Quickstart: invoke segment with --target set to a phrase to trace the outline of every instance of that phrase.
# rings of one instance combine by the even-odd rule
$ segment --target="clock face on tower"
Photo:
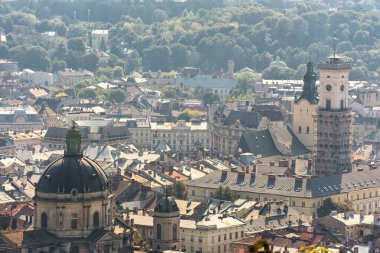
[[[343,93],[345,87],[344,87],[343,83],[340,87],[340,89]]]
[[[330,92],[332,90],[332,86],[329,84],[327,84],[325,88],[326,90],[326,91]]]

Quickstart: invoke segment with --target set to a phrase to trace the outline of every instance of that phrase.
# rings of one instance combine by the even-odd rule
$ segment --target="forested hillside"
[[[337,10],[331,8],[326,0],[295,5],[286,1],[259,1],[255,6],[225,8],[220,0],[190,0],[184,3],[175,3],[171,1],[135,3],[127,1],[25,1],[19,0],[14,5],[1,5],[0,28],[7,36],[8,42],[0,45],[0,58],[7,58],[19,61],[20,66],[41,70],[57,71],[66,67],[87,69],[110,78],[138,70],[167,71],[185,66],[198,66],[206,73],[213,73],[226,68],[227,60],[234,59],[236,71],[246,66],[262,73],[264,78],[300,78],[304,71],[304,64],[311,58],[316,62],[322,60],[332,52],[334,32],[337,38],[336,47],[338,53],[353,63],[354,67],[350,77],[351,80],[362,80],[378,78],[380,66],[380,14],[376,7],[376,1],[337,1]],[[86,49],[92,43],[90,34],[93,29],[109,29],[111,57],[102,58]],[[278,56],[289,66],[285,69],[267,68],[272,60]],[[55,31],[58,37],[53,41],[41,37],[41,33]]]

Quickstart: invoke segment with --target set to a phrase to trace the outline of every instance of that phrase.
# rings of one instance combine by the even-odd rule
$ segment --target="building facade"
[[[103,46],[106,50],[107,49],[109,48],[108,35],[108,30],[93,30],[91,36],[92,34],[92,48],[95,49],[101,50]]]
[[[211,145],[210,137],[210,133],[208,129],[208,122],[196,121],[187,122],[183,120],[179,120],[176,122],[151,122],[151,149],[153,150],[157,145],[160,141],[164,141],[171,147],[173,151],[188,152],[196,151],[196,147],[201,147],[209,149]]]
[[[232,110],[223,106],[222,108],[209,108],[209,126],[211,134],[211,146],[212,152],[220,154],[230,155],[234,154],[238,151],[238,147],[239,141],[243,133],[266,129],[269,124],[269,120],[266,118],[261,116],[261,114],[257,112],[247,111]]]
[[[355,165],[354,171],[349,172],[339,175],[335,174],[322,177],[294,176],[287,176],[283,174],[276,175],[275,171],[281,170],[278,167],[271,169],[272,173],[266,174],[257,173],[255,168],[248,167],[240,169],[232,168],[231,171],[215,171],[201,178],[192,181],[187,184],[188,198],[192,201],[201,201],[206,202],[214,198],[217,191],[220,186],[224,187],[228,186],[236,198],[241,198],[256,201],[276,201],[281,200],[291,207],[310,216],[316,216],[318,208],[323,204],[323,200],[330,197],[335,202],[351,201],[355,212],[362,210],[367,213],[376,211],[380,206],[380,171],[376,165]]]
[[[316,153],[315,166],[314,174],[318,176],[323,176],[331,174],[340,174],[346,171],[351,171],[351,151],[353,131],[353,114],[348,106],[348,78],[352,64],[341,61],[343,60],[335,55],[324,62],[317,65],[320,71],[320,93],[318,109],[315,116],[315,121],[316,129],[315,133],[316,143],[314,149]]]
[[[116,145],[129,143],[131,137],[127,127],[125,126],[115,126],[112,120],[88,120],[83,121],[76,121],[75,124],[80,130],[82,136],[82,149],[93,143],[101,146],[108,145]],[[69,130],[67,128],[57,127],[50,127],[47,131],[44,137],[43,141],[43,145],[47,148],[51,150],[58,149],[65,149],[66,147],[65,136]]]
[[[0,108],[0,132],[6,132],[10,131],[21,132],[31,131],[44,129],[44,125],[43,122],[35,109],[29,106],[30,107],[4,107]]]
[[[113,203],[109,180],[101,167],[92,160],[82,157],[81,150],[81,135],[77,129],[73,128],[68,131],[66,138],[67,147],[63,158],[56,160],[47,168],[37,184],[34,199],[34,217],[33,230],[9,232],[0,235],[0,241],[5,243],[0,243],[0,252],[54,252],[88,253],[92,252],[115,253],[123,248],[123,252],[134,252],[131,243],[133,239],[132,230],[116,235],[113,231]],[[17,238],[22,238],[21,243]]]

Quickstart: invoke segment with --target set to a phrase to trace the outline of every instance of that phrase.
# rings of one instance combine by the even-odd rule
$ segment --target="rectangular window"
[[[344,108],[344,100],[340,100],[340,107],[342,111]]]
[[[331,110],[331,100],[327,99],[326,102],[326,110],[329,111]]]

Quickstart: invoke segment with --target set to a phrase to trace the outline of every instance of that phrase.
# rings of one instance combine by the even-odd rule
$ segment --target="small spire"
[[[335,30],[334,35],[333,48],[334,52],[333,50],[333,56],[335,60],[336,57],[336,43],[337,39],[336,32]]]

